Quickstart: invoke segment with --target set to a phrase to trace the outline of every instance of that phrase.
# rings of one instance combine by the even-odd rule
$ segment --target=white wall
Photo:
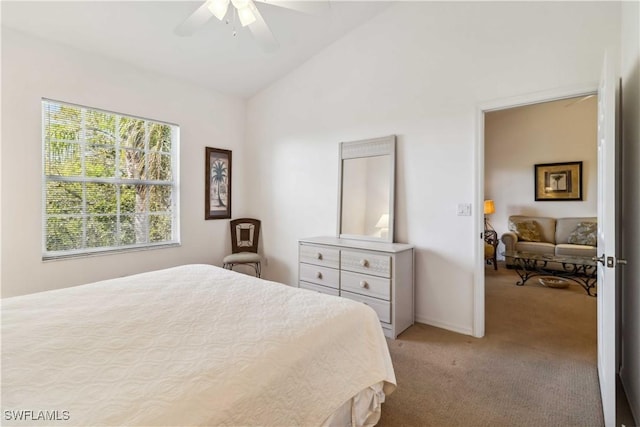
[[[234,159],[242,159],[245,119],[245,103],[241,99],[223,96],[178,81],[78,51],[2,28],[2,248],[2,296],[6,297],[80,284],[107,278],[187,263],[203,262],[221,265],[222,256],[230,250],[228,221],[204,221],[204,165],[205,145],[234,150]],[[41,260],[42,233],[41,228],[41,101],[43,97],[180,124],[181,247],[45,262]],[[233,197],[233,212],[241,212],[244,186],[241,173],[234,166]]]
[[[265,239],[264,250],[269,259],[268,277],[293,285],[297,280],[297,238],[335,234],[338,166],[338,142],[398,134],[396,240],[416,245],[416,316],[418,321],[472,334],[475,232],[473,217],[456,217],[456,205],[474,199],[474,154],[476,106],[490,100],[581,84],[597,84],[605,46],[619,44],[620,5],[615,3],[431,2],[402,2],[392,6],[250,100],[248,106],[247,150],[254,184],[249,190],[249,212],[263,219]]]
[[[622,59],[621,69],[622,87],[622,135],[623,157],[623,217],[622,221],[623,251],[622,256],[628,260],[628,264],[623,268],[622,291],[622,320],[621,324],[622,344],[622,365],[620,375],[636,422],[640,422],[640,167],[640,93],[640,2],[624,2],[622,9],[621,53]]]
[[[549,102],[485,113],[485,199],[494,199],[497,212],[487,217],[500,236],[508,230],[508,216],[517,214],[554,217],[595,217],[597,212],[597,97],[586,98],[582,97]],[[534,165],[543,163],[570,162],[583,161],[583,201],[535,201]]]

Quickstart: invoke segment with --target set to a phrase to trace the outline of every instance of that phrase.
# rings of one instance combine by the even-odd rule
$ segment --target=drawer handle
[[[322,274],[321,272],[317,272],[316,274],[316,278],[318,279],[322,279]]]
[[[361,259],[360,261],[360,265],[364,267],[368,267],[369,263],[368,260],[364,259]]]
[[[316,257],[318,260],[322,260],[323,256],[322,257],[322,253],[318,252],[316,255]]]
[[[363,289],[367,289],[369,288],[369,284],[365,281],[363,280],[361,281],[360,282],[360,287],[365,288]]]

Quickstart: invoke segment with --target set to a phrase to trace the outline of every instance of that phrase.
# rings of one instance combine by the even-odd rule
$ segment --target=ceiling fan
[[[272,52],[278,49],[279,44],[260,12],[255,3],[267,4],[307,13],[320,13],[329,6],[328,1],[294,1],[272,0],[206,0],[203,4],[173,30],[177,35],[188,36],[193,34],[213,16],[222,21],[228,16],[226,23],[238,19],[242,27],[248,27],[257,43],[267,52]]]

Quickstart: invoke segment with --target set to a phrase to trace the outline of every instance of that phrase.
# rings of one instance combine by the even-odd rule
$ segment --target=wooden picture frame
[[[205,220],[216,219],[226,219],[231,218],[232,184],[231,186],[232,168],[232,154],[231,150],[227,150],[208,147],[205,147]]]
[[[582,161],[571,162],[540,164],[534,165],[535,185],[535,201],[583,201],[582,182]]]

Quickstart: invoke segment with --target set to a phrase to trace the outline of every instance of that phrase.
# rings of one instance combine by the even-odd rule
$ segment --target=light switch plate
[[[462,203],[457,205],[457,215],[460,216],[471,216],[471,204],[469,203]]]

